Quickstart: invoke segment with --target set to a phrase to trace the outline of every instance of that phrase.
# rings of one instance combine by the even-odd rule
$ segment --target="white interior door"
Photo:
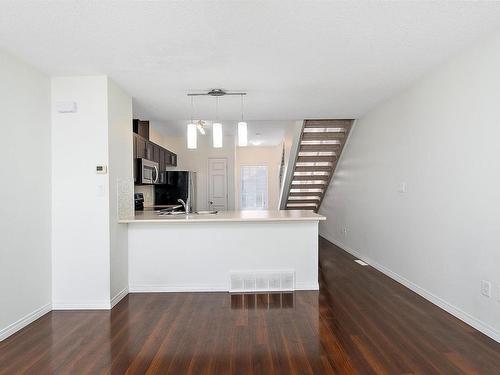
[[[209,184],[208,191],[208,206],[210,210],[215,210],[222,211],[227,210],[228,201],[227,196],[227,159],[209,159],[208,164],[208,180]]]

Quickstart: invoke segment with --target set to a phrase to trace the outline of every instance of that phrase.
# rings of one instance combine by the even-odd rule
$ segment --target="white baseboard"
[[[110,305],[111,309],[127,295],[128,295],[129,291],[130,290],[126,287],[115,295],[111,300],[111,301]]]
[[[395,272],[361,254],[360,252],[353,249],[326,233],[320,233],[321,236],[357,258],[362,260],[379,271],[408,288],[427,300],[459,319],[496,341],[500,343],[500,332],[486,323],[474,317],[468,313],[453,305],[400,275]]]
[[[17,321],[4,328],[0,330],[0,341],[2,341],[13,334],[25,327],[36,320],[52,310],[52,304],[49,303],[26,315]]]
[[[129,293],[142,293],[165,292],[229,292],[229,285],[213,285],[209,286],[205,285],[129,285]],[[296,287],[295,290],[319,290],[319,283],[296,283]]]
[[[204,285],[192,285],[186,284],[188,285],[129,285],[129,293],[141,293],[164,292],[228,292],[229,288],[228,285],[210,285],[212,286]]]
[[[104,301],[69,301],[65,302],[59,301],[54,301],[52,307],[53,310],[111,310],[111,305],[110,301],[102,300]]]

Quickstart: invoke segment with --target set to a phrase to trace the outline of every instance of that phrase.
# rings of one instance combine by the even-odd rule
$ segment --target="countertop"
[[[324,220],[327,218],[311,211],[289,210],[266,210],[264,211],[221,211],[216,214],[197,214],[193,213],[188,215],[168,215],[160,216],[156,211],[137,211],[134,217],[127,218],[119,220],[119,223],[189,223],[193,222],[197,223],[210,222],[267,222],[312,221],[317,221]]]
[[[173,209],[177,209],[182,208],[182,205],[178,204],[176,205],[157,205],[149,206],[145,205],[143,211],[157,211],[163,209],[169,208]]]

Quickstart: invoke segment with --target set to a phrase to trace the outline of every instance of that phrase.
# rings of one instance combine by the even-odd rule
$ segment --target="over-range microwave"
[[[159,169],[159,165],[157,162],[151,161],[147,159],[141,158],[137,158],[137,183],[142,184],[155,184],[159,182],[159,176],[160,178]]]

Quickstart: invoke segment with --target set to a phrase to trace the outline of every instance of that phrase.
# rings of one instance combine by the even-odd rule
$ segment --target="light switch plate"
[[[73,113],[77,112],[77,106],[76,102],[72,101],[60,101],[55,103],[56,111],[59,113]]]
[[[96,196],[100,198],[105,196],[105,189],[104,185],[100,184],[99,183],[96,187]]]
[[[481,283],[481,294],[486,297],[490,298],[491,296],[491,282],[490,282],[486,280],[482,280]]]

